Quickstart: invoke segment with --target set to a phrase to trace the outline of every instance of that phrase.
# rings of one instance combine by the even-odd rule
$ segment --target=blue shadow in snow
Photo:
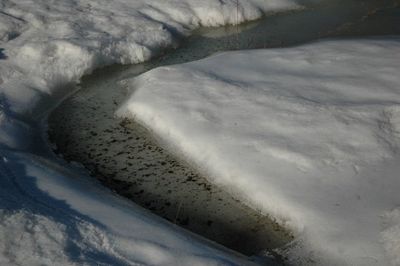
[[[0,48],[0,60],[4,60],[8,58],[4,52],[5,51],[4,48]]]
[[[32,176],[27,173],[25,163],[18,158],[11,154],[4,157],[4,153],[9,154],[3,148],[0,152],[0,210],[3,210],[3,214],[11,214],[17,212],[24,211],[33,217],[37,215],[43,216],[57,224],[63,226],[63,232],[67,237],[64,251],[69,258],[74,262],[78,264],[83,263],[97,265],[127,265],[117,258],[105,252],[86,245],[84,231],[79,229],[86,224],[91,224],[101,230],[107,230],[104,225],[72,209],[65,201],[56,199],[52,197],[37,187],[37,180],[35,176]]]

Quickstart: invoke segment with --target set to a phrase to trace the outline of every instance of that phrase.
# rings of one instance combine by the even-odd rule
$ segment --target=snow
[[[400,217],[399,213],[400,195],[399,165],[400,125],[400,38],[353,40],[330,40],[293,48],[229,52],[191,63],[154,69],[136,78],[125,80],[124,84],[131,90],[131,96],[119,110],[118,115],[133,118],[145,125],[169,147],[207,173],[211,181],[222,186],[254,208],[272,215],[296,233],[296,239],[287,255],[295,265],[309,265],[311,260],[320,265],[400,265]]]
[[[42,0],[1,0],[0,5],[0,220],[0,265],[64,265],[68,264],[99,265],[188,265],[221,264],[230,265],[251,263],[231,252],[199,239],[149,214],[135,205],[117,197],[94,181],[88,181],[87,173],[76,167],[69,165],[52,155],[42,137],[42,121],[53,107],[75,87],[69,84],[77,83],[81,77],[102,66],[119,63],[124,64],[138,63],[157,55],[164,49],[175,45],[192,30],[202,26],[213,26],[236,23],[259,18],[266,13],[301,7],[296,0],[240,0],[238,10],[235,0],[218,1],[214,0],[161,0],[157,1],[141,0],[95,0],[54,1]]]
[[[131,64],[145,61],[156,55],[165,48],[176,44],[180,37],[189,34],[191,30],[203,26],[215,26],[236,23],[259,18],[266,12],[272,12],[300,7],[295,0],[241,0],[237,9],[236,0],[222,1],[210,0],[206,1],[188,0],[149,1],[142,0],[138,1],[120,0],[111,2],[106,0],[96,1],[81,0],[77,1],[63,1],[55,3],[44,0],[32,0],[22,1],[6,0],[1,2],[0,23],[0,43],[8,60],[2,63],[0,76],[4,93],[12,104],[12,108],[20,112],[32,109],[43,93],[48,94],[65,83],[78,81],[80,77],[99,67],[116,63]],[[17,84],[12,84],[17,80]]]
[[[0,227],[2,258],[3,263],[25,265],[84,264],[89,265],[95,264],[108,265],[112,264],[131,265],[141,264],[162,265],[208,265],[242,263],[239,257],[235,260],[222,252],[203,245],[179,229],[155,218],[150,214],[119,199],[91,180],[81,179],[71,182],[76,173],[49,160],[22,153],[7,153],[2,155],[6,159],[0,170],[3,177],[8,177],[8,180],[2,180],[2,189],[8,190],[7,198],[2,199],[3,204],[6,203],[6,208],[2,208]],[[4,197],[5,191],[0,194]]]

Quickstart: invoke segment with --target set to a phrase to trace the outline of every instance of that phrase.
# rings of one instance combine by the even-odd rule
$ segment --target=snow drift
[[[208,173],[212,181],[223,186],[252,206],[276,217],[297,232],[298,245],[294,245],[289,255],[293,262],[308,265],[308,258],[322,265],[398,265],[400,260],[399,238],[400,170],[399,162],[400,128],[400,39],[394,38],[382,40],[327,41],[295,48],[222,53],[207,59],[191,63],[155,69],[125,83],[133,91],[130,98],[117,113],[122,116],[132,117],[145,125],[183,156]]]

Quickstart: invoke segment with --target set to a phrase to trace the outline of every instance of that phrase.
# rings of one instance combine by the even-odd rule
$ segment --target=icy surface
[[[182,65],[157,68],[125,83],[132,91],[131,98],[118,110],[119,115],[133,117],[145,125],[179,153],[210,174],[213,182],[220,184],[243,199],[251,206],[273,215],[296,231],[298,242],[288,254],[294,263],[308,265],[312,260],[322,265],[400,265],[400,222],[399,215],[400,193],[399,166],[400,122],[400,39],[394,38],[383,40],[327,41],[294,48],[223,53],[208,59]]]
[[[124,265],[162,265],[245,264],[238,256],[203,242],[156,218],[118,198],[95,182],[85,181],[85,174],[51,157],[46,149],[46,143],[42,141],[39,123],[59,100],[68,93],[67,84],[77,82],[82,76],[101,66],[117,63],[135,63],[147,60],[165,48],[175,44],[192,30],[201,26],[213,26],[241,22],[258,18],[266,12],[297,8],[297,0],[240,0],[238,9],[235,1],[198,0],[161,0],[157,1],[139,0],[95,1],[1,0],[0,5],[0,265],[47,265],[77,264]]]

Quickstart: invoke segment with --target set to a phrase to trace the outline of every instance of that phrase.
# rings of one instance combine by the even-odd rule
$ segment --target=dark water
[[[341,38],[400,34],[400,0],[398,1],[322,1],[303,10],[289,12],[270,16],[260,21],[246,24],[239,27],[223,27],[216,29],[201,29],[181,44],[180,48],[167,51],[164,55],[149,62],[133,66],[115,66],[102,69],[83,79],[79,91],[59,105],[49,117],[49,138],[58,147],[54,150],[67,160],[80,162],[108,187],[158,215],[191,231],[247,255],[263,255],[267,251],[279,258],[278,254],[292,239],[291,233],[277,224],[272,218],[248,207],[226,191],[208,182],[201,172],[187,164],[184,158],[179,158],[164,148],[151,133],[133,121],[121,120],[114,117],[114,112],[126,97],[126,93],[119,83],[121,79],[133,77],[158,66],[188,62],[206,57],[216,52],[237,49],[271,48],[292,46],[324,38]]]

